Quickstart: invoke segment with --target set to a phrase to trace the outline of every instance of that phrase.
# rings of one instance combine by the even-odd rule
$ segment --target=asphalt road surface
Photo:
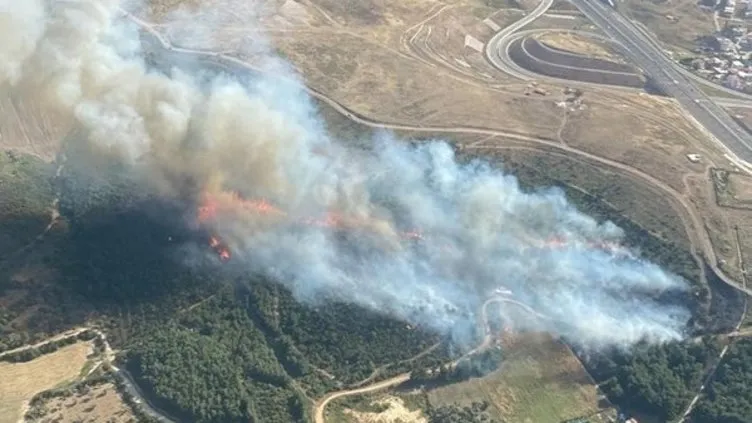
[[[752,163],[752,137],[721,108],[696,86],[694,80],[678,69],[676,64],[632,23],[600,0],[571,0],[590,20],[624,47],[626,55],[639,67],[652,78],[654,84],[666,94],[675,98],[692,117],[696,120],[730,152],[738,158],[748,163]]]

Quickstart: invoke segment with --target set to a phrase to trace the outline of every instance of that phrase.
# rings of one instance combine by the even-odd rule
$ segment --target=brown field
[[[16,98],[5,91],[0,91],[0,150],[9,149],[37,156],[47,161],[52,161],[55,157],[61,140],[71,127],[68,119],[47,111],[33,100]]]
[[[130,409],[123,401],[115,386],[111,383],[93,386],[87,393],[76,393],[69,396],[52,398],[46,401],[35,410],[42,417],[32,420],[28,420],[29,423],[64,423],[87,422],[96,423],[100,422],[123,423],[134,421],[135,417]]]
[[[596,58],[620,62],[626,61],[614,51],[614,49],[604,43],[575,33],[557,32],[550,32],[537,37],[537,39],[548,46],[567,51]]]
[[[80,342],[60,349],[56,352],[44,355],[29,362],[13,364],[4,362],[0,364],[0,418],[0,423],[14,423],[23,416],[25,404],[36,394],[52,388],[58,385],[75,380],[79,375],[81,370],[87,361],[87,357],[92,351],[92,342]]]
[[[654,0],[626,0],[620,4],[620,11],[627,14],[633,19],[641,23],[661,41],[665,44],[666,48],[681,54],[687,53],[695,47],[695,39],[701,36],[713,35],[714,30],[712,14],[699,8],[697,0],[676,0],[672,1]],[[673,16],[677,20],[672,22],[666,16]]]
[[[485,377],[443,387],[428,392],[429,402],[435,406],[455,404],[468,405],[475,401],[488,401],[494,417],[512,423],[559,423],[564,420],[584,416],[590,416],[607,410],[600,406],[596,387],[582,365],[567,346],[553,339],[547,334],[531,334],[508,335],[503,341],[505,354],[505,360],[499,369]]]

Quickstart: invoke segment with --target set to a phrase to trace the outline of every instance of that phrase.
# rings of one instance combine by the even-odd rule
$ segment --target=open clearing
[[[100,422],[125,423],[135,418],[131,410],[124,402],[112,382],[91,387],[87,393],[76,393],[70,396],[51,398],[39,406],[37,413],[43,417],[28,421],[32,423],[64,423],[87,422],[96,423]]]
[[[512,423],[555,423],[582,416],[589,416],[604,411],[599,405],[596,387],[576,357],[565,345],[554,340],[550,335],[529,333],[509,336],[503,339],[504,361],[499,369],[485,377],[435,389],[428,393],[429,402],[435,406],[456,404],[469,405],[474,401],[487,401],[490,405],[489,410],[495,410],[496,417]]]
[[[87,361],[87,356],[92,352],[92,342],[80,342],[63,348],[52,353],[43,355],[29,362],[23,363],[0,363],[0,417],[0,423],[15,423],[23,416],[25,404],[37,393],[51,389],[56,386],[76,379]]]

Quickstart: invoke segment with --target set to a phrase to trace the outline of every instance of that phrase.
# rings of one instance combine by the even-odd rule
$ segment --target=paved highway
[[[683,72],[677,69],[677,65],[636,26],[600,0],[571,0],[590,20],[625,48],[626,55],[649,76],[660,89],[677,100],[692,117],[732,155],[748,163],[752,163],[752,136],[738,124],[716,103],[695,85],[695,81]]]
[[[488,61],[498,69],[505,70],[506,67],[499,54],[493,47],[497,45],[504,40],[523,27],[532,22],[545,13],[552,5],[555,0],[542,0],[540,4],[532,11],[523,18],[502,29],[498,32],[486,43],[485,54]]]

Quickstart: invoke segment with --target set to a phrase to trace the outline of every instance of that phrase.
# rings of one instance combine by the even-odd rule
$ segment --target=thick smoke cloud
[[[274,277],[287,285],[304,301],[335,297],[459,336],[475,321],[480,306],[501,286],[512,291],[515,299],[547,317],[516,318],[518,327],[557,329],[585,347],[628,346],[640,340],[663,341],[679,338],[688,316],[686,310],[665,306],[652,299],[667,291],[687,289],[685,282],[650,263],[636,258],[618,245],[624,233],[612,223],[599,223],[574,209],[558,189],[524,193],[515,178],[480,163],[459,164],[450,146],[440,140],[413,147],[386,133],[377,136],[370,152],[355,151],[329,134],[304,90],[297,84],[270,77],[243,83],[220,77],[207,82],[198,72],[163,74],[147,71],[136,29],[128,23],[115,0],[50,1],[38,0],[0,0],[0,82],[15,95],[33,97],[54,111],[66,113],[83,131],[88,149],[137,169],[142,183],[166,196],[183,196],[181,181],[190,179],[206,192],[217,194],[229,189],[246,198],[267,200],[279,213],[226,212],[212,225],[219,236],[229,244],[234,254],[232,265]],[[304,223],[336,211],[340,228]],[[266,64],[294,79],[283,62],[269,55]],[[406,240],[405,233],[419,229],[423,240]],[[187,37],[191,28],[182,28],[181,37]]]

